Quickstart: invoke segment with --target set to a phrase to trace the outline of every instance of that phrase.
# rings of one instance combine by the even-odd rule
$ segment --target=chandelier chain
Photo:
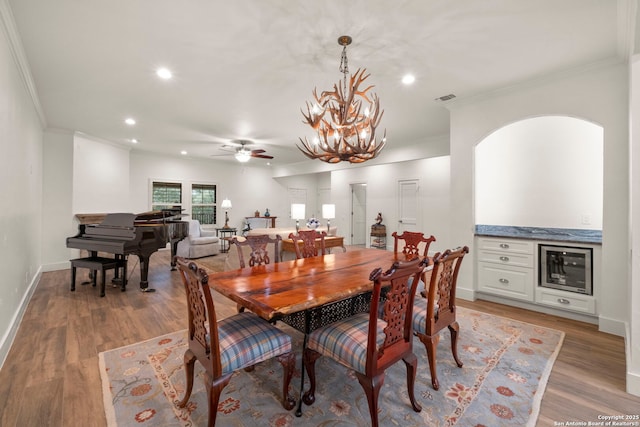
[[[343,88],[346,92],[347,82],[347,77],[349,73],[348,62],[347,54],[346,49],[346,45],[343,45],[342,56],[341,54],[340,72],[343,73]]]

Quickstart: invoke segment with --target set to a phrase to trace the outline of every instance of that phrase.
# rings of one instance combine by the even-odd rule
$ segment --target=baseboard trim
[[[70,261],[64,261],[62,262],[46,264],[45,264],[41,266],[42,272],[46,272],[57,271],[61,270],[70,269]]]
[[[15,312],[9,326],[0,343],[0,368],[1,370],[7,357],[16,335],[27,307],[40,279],[42,275],[42,267],[40,267],[32,279],[26,291],[23,296],[22,300]]]
[[[613,334],[619,336],[625,337],[627,332],[626,329],[626,322],[622,321],[618,319],[614,319],[600,315],[599,318],[599,331]]]

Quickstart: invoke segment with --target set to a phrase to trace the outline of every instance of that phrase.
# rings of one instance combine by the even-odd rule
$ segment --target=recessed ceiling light
[[[411,74],[407,74],[402,77],[402,83],[406,85],[409,85],[414,83],[415,81],[415,76]]]
[[[130,143],[137,144],[138,142],[138,140],[136,138],[132,138],[130,141],[132,142]]]
[[[126,117],[125,122],[127,125],[131,125],[131,126],[136,124],[136,120],[132,118],[127,118]]]
[[[163,79],[167,80],[172,78],[172,73],[169,69],[165,68],[158,68],[156,72],[157,76]]]
[[[187,151],[183,150],[181,152],[182,155],[187,155]]]

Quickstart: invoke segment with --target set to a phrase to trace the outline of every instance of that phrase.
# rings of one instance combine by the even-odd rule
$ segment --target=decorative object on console
[[[228,211],[232,208],[232,204],[231,201],[227,198],[225,198],[222,203],[221,207],[225,212],[225,223],[223,227],[223,228],[227,229],[231,227],[229,225],[228,222],[229,218],[228,217]]]
[[[256,217],[259,217],[260,215],[259,209],[258,211],[257,209],[254,213],[255,218]]]
[[[268,207],[265,211],[264,216],[265,217],[270,217],[270,213]]]
[[[307,221],[306,226],[310,229],[316,229],[319,227],[320,223],[318,219],[314,217],[312,217]]]
[[[366,69],[359,69],[352,76],[347,84],[347,77],[349,73],[346,47],[351,44],[352,40],[350,36],[345,35],[338,38],[339,45],[343,46],[340,66],[340,70],[343,74],[343,81],[334,85],[333,90],[322,91],[318,97],[317,88],[313,91],[315,102],[306,102],[307,114],[302,112],[304,118],[303,122],[311,126],[316,134],[310,143],[307,138],[299,138],[302,146],[297,145],[298,149],[308,158],[321,160],[328,163],[337,163],[341,161],[347,161],[351,163],[360,163],[375,158],[380,152],[386,143],[386,129],[380,142],[376,137],[376,129],[384,112],[380,110],[379,99],[376,93],[368,93],[374,86],[369,86],[363,89],[358,88],[370,75],[366,73]]]
[[[335,217],[335,204],[323,204],[322,207],[322,217],[327,220],[327,233],[329,233],[330,227],[330,219],[334,219]]]
[[[296,231],[299,231],[299,220],[305,218],[305,204],[295,204],[295,203],[291,205],[291,217],[296,220]]]

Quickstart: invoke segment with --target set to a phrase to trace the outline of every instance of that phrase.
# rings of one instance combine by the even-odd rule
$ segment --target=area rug
[[[406,390],[406,371],[403,363],[397,364],[388,370],[379,400],[379,418],[381,426],[488,426],[535,426],[543,393],[551,370],[564,338],[563,332],[459,307],[458,316],[460,331],[458,352],[464,366],[458,369],[451,354],[448,330],[444,333],[437,350],[437,370],[441,390],[433,390],[424,346],[416,338],[414,350],[419,359],[418,375],[416,381],[416,396],[423,409],[419,414],[411,409]],[[207,426],[207,409],[202,367],[196,362],[196,378],[192,398],[183,411],[175,405],[183,396],[185,385],[183,355],[186,348],[186,331],[181,331],[99,354],[105,410],[109,426]],[[353,373],[323,356],[316,364],[318,383],[315,403],[310,406],[303,405],[302,418],[296,418],[295,410],[287,411],[280,405],[282,373],[281,365],[275,361],[262,362],[253,372],[238,371],[224,390],[218,407],[217,426],[370,426],[370,418],[365,394]],[[299,369],[291,384],[296,397],[300,386]],[[302,335],[286,327],[295,339],[297,348],[301,348]]]

